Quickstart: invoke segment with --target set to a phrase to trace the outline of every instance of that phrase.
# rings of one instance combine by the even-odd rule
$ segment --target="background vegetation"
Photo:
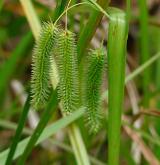
[[[0,0],[0,165],[19,164],[37,165],[64,164],[90,165],[88,164],[102,165],[106,164],[113,165],[148,165],[146,164],[156,165],[160,164],[160,79],[160,33],[159,24],[160,2],[157,0],[125,0],[127,1],[105,0],[86,0],[82,1],[74,0]],[[60,61],[56,64],[61,66],[59,71],[56,70],[54,60],[52,62],[51,83],[49,87],[50,95],[45,106],[40,106],[38,112],[31,102],[39,103],[36,99],[32,99],[33,90],[31,84],[32,66],[32,55],[36,56],[36,52],[39,47],[34,48],[35,43],[42,43],[47,40],[44,35],[48,32],[45,27],[42,40],[40,40],[40,31],[45,21],[53,25],[56,21],[61,34],[57,31],[58,39],[58,48],[55,52],[59,55]],[[65,83],[61,82],[61,75],[65,77],[63,58],[63,54],[66,50],[63,42],[65,38],[68,43],[65,64],[75,63],[72,67],[70,80],[80,82],[79,87],[75,90],[80,91],[80,95],[75,97],[71,102],[74,106],[74,100],[78,98],[80,106],[75,109],[70,115],[64,112],[63,96],[57,96],[62,94],[62,92],[57,92],[57,84],[65,86]],[[62,34],[67,29],[74,33],[66,32],[72,37],[67,40]],[[74,60],[70,59],[71,50],[77,52],[77,56]],[[38,80],[42,76],[35,71]],[[42,44],[47,51],[50,46]],[[44,71],[45,75],[50,75],[50,72]],[[92,93],[93,85],[96,92]],[[94,70],[96,76],[91,76]],[[102,118],[98,116],[102,113]],[[68,8],[73,5],[72,9]],[[63,12],[67,9],[67,13]]]

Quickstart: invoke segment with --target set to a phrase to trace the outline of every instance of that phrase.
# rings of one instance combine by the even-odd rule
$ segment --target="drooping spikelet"
[[[61,99],[62,106],[62,110],[65,115],[67,115],[74,111],[77,107],[79,103],[78,98],[79,100],[78,93],[78,69],[76,44],[75,43],[75,36],[72,32],[68,31],[64,31],[62,30],[59,34],[57,42],[56,50],[58,50],[56,52],[58,64],[59,77],[58,94],[60,101]]]
[[[89,129],[90,133],[97,133],[101,125],[101,121],[102,117],[100,105],[100,88],[102,84],[102,78],[104,63],[104,50],[103,48],[99,48],[95,50],[92,50],[89,55],[88,67],[87,70],[86,78],[85,97],[86,111],[85,115],[85,119],[86,125]]]
[[[32,60],[32,69],[31,84],[31,88],[32,100],[31,102],[33,107],[36,109],[42,106],[44,106],[48,98],[50,91],[49,92],[50,82],[50,71],[51,55],[53,52],[53,47],[55,43],[56,34],[57,32],[57,28],[51,23],[45,23],[42,27],[39,37],[38,41],[37,41],[35,46],[33,55]]]

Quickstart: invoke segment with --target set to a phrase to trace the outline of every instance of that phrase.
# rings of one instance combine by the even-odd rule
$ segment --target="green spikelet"
[[[63,107],[63,109],[62,109],[64,114],[67,115],[76,110],[77,106],[79,105],[78,88],[78,72],[77,53],[75,41],[75,37],[73,33],[69,31],[61,31],[59,34],[57,44],[57,53],[56,51],[57,56],[58,66],[59,76],[58,95]]]
[[[89,59],[86,77],[86,81],[85,96],[85,101],[87,109],[86,110],[85,119],[86,121],[86,125],[89,129],[90,133],[97,133],[101,125],[102,113],[101,115],[100,106],[100,89],[102,82],[102,78],[104,63],[104,49],[102,48],[97,48],[99,49],[93,50],[91,51],[89,55]]]
[[[50,91],[49,92],[50,82],[50,71],[51,55],[53,48],[57,31],[56,27],[54,27],[52,23],[45,23],[42,27],[39,37],[39,38],[35,46],[32,61],[32,69],[31,86],[32,100],[31,102],[34,108],[36,109],[42,106],[44,106],[48,98]]]

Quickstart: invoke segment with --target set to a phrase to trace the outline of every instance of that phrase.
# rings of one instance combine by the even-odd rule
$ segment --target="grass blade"
[[[81,61],[82,56],[83,58],[84,52],[85,50],[92,38],[95,33],[96,30],[103,16],[103,12],[102,14],[101,11],[93,10],[93,11],[87,23],[82,30],[80,34],[80,36],[78,42],[78,46],[77,44],[78,48],[77,47],[78,51],[78,61]],[[97,3],[105,9],[108,7],[109,1],[110,0],[98,0]]]
[[[65,9],[66,5],[68,4],[68,0],[62,1],[64,0],[57,0],[57,3],[56,8],[54,12],[54,20],[58,19],[58,18],[62,13]]]
[[[79,109],[75,112],[69,116],[63,118],[48,126],[44,129],[42,133],[38,139],[38,140],[35,145],[39,144],[40,143],[57,132],[61,129],[64,128],[70,124],[77,119],[81,117],[84,113],[84,109],[85,110],[83,107]],[[26,147],[30,139],[30,137],[27,138],[18,143],[18,145],[15,153],[14,158],[15,159],[21,155]],[[1,165],[4,165],[9,151],[9,149],[6,150],[0,153],[0,159]]]
[[[127,76],[125,80],[126,83],[130,81],[130,80],[134,80],[132,79],[134,78],[139,74],[141,73],[152,64],[154,63],[152,62],[154,62],[160,58],[160,52],[157,53],[143,64],[132,73]]]
[[[20,0],[21,4],[26,15],[30,26],[32,31],[35,38],[38,39],[38,37],[41,27],[41,25],[36,13],[33,7],[31,0],[26,0],[28,1],[24,0]]]
[[[30,97],[29,95],[24,106],[23,111],[20,118],[18,126],[16,130],[15,136],[14,136],[12,144],[10,148],[9,154],[8,154],[6,162],[6,165],[10,165],[12,164],[12,160],[16,149],[18,143],[20,139],[23,128],[24,127],[28,112],[29,112],[30,104]]]
[[[160,58],[160,52],[157,53],[151,58],[150,59],[140,66],[134,71],[127,76],[126,76],[125,80],[125,84],[126,84],[130,81],[134,79],[134,78],[140,74],[147,68],[157,60]],[[101,100],[104,100],[108,95],[108,90],[105,91],[105,93],[104,91],[101,97]]]
[[[18,165],[21,165],[25,163],[25,161],[32,150],[34,146],[38,139],[45,127],[52,115],[54,110],[55,110],[58,104],[57,95],[57,91],[53,91],[51,98],[48,104],[46,109],[42,115],[40,120],[36,128],[27,145],[25,148],[25,149],[22,156],[18,162]]]

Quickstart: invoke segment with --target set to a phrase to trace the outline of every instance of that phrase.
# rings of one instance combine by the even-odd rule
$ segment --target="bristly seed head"
[[[50,70],[51,56],[53,49],[54,43],[55,45],[55,40],[57,32],[58,31],[56,27],[54,27],[52,23],[44,23],[41,30],[38,41],[37,41],[35,46],[33,55],[32,60],[32,67],[31,86],[32,100],[31,102],[32,106],[36,109],[40,108],[45,105],[46,102],[48,98],[50,91],[49,86],[50,88]]]
[[[78,77],[78,71],[77,54],[77,50],[75,42],[75,34],[69,31],[63,30],[59,32],[56,50],[57,48],[56,54],[58,65],[59,76],[58,95],[63,107],[62,110],[65,115],[68,115],[74,111],[75,111],[79,104],[79,96],[78,88],[79,84]]]
[[[89,53],[89,57],[87,71],[86,78],[85,97],[86,108],[85,119],[86,124],[87,128],[89,128],[90,133],[97,133],[101,126],[102,112],[101,114],[100,105],[100,89],[102,82],[102,76],[103,72],[104,62],[105,53],[103,48],[102,47],[95,50],[93,50]]]

